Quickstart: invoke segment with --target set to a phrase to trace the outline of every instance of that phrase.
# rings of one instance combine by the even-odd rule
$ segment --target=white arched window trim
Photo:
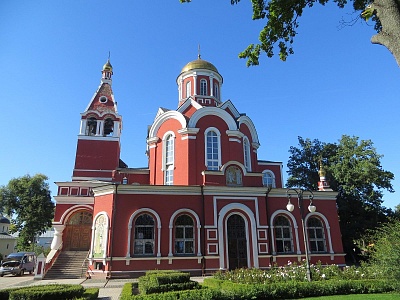
[[[209,133],[211,132],[215,132],[217,137],[217,147],[218,147],[217,151],[218,155],[217,161],[218,165],[218,170],[220,169],[221,165],[221,136],[220,132],[217,128],[213,127],[210,127],[206,129],[204,133],[204,137],[205,155],[204,154],[205,160],[205,165],[208,170],[208,162],[210,161],[214,161],[214,159],[209,160],[208,157],[208,151],[207,142],[208,144],[207,138]]]
[[[248,264],[249,268],[257,268],[259,267],[257,246],[256,221],[253,213],[250,208],[243,204],[239,203],[232,203],[225,206],[220,210],[218,218],[218,236],[220,237],[218,241],[219,253],[221,253],[219,263],[220,261],[220,269],[223,270],[228,268],[228,244],[227,238],[223,238],[226,233],[227,221],[228,217],[232,214],[238,214],[244,217],[245,222],[247,230],[250,230],[250,232],[245,234],[247,238],[249,233],[251,237],[252,244],[250,248],[250,239],[247,239],[247,244]],[[253,265],[251,265],[251,255],[250,251],[252,251]],[[250,229],[248,225],[247,220],[250,220]],[[231,211],[235,209],[235,212]]]
[[[162,168],[164,180],[164,184],[168,185],[172,185],[173,183],[173,175],[175,166],[174,162],[175,152],[175,134],[173,131],[169,131],[164,134],[164,135],[162,139]],[[167,149],[168,145],[172,147],[172,149]],[[168,144],[168,140],[171,144]]]
[[[264,186],[268,186],[267,182],[265,182],[266,175],[268,174],[270,177],[268,178],[270,178],[272,182],[271,181],[271,186],[272,188],[276,188],[276,184],[275,175],[272,171],[268,170],[265,170],[261,173],[263,173],[263,179],[262,177],[263,185]]]
[[[246,136],[244,137],[243,138],[243,145],[244,161],[244,165],[247,171],[250,172],[251,172],[252,169],[251,164],[251,157],[250,144],[249,140]]]
[[[192,94],[191,85],[191,81],[189,81],[191,80],[187,81],[185,87],[186,85],[186,98],[190,97]]]
[[[137,210],[131,215],[131,216],[128,223],[128,232],[127,247],[127,251],[126,258],[130,258],[131,233],[133,225],[133,220],[139,215],[143,213],[148,213],[155,217],[156,218],[157,226],[157,257],[161,257],[161,253],[160,249],[161,245],[160,246],[161,236],[161,220],[158,214],[153,210],[149,208],[142,208]]]
[[[169,226],[169,252],[168,256],[173,258],[173,250],[172,252],[173,246],[173,239],[174,235],[173,234],[174,224],[177,216],[183,214],[187,214],[194,218],[195,219],[195,223],[197,234],[197,243],[196,241],[197,256],[202,256],[201,252],[200,241],[200,233],[201,227],[200,220],[197,214],[193,210],[184,208],[178,210],[174,212],[170,219]]]
[[[106,212],[102,211],[97,214],[96,215],[93,219],[92,229],[91,246],[89,255],[90,261],[90,262],[92,265],[93,253],[95,239],[96,227],[96,223],[97,219],[101,216],[105,216],[106,222],[105,228],[106,226],[105,232],[108,233],[109,229],[109,218]],[[106,262],[105,260],[107,256],[107,255],[108,235],[107,233],[103,244],[104,252],[103,259],[103,263],[105,266]]]
[[[294,228],[294,234],[293,238],[296,240],[296,244],[295,253],[297,249],[297,254],[301,254],[299,242],[298,231],[298,226],[295,218],[292,214],[285,210],[276,210],[271,216],[270,226],[271,230],[271,234],[272,254],[276,255],[275,237],[274,228],[274,224],[276,216],[281,215],[283,215],[287,217],[291,220],[292,225]]]
[[[327,239],[328,243],[329,251],[330,254],[334,254],[331,235],[329,222],[326,217],[322,214],[318,212],[313,212],[315,213],[310,213],[306,216],[305,220],[305,224],[308,224],[308,219],[311,217],[315,216],[319,217],[324,224],[327,234]],[[307,230],[309,229],[307,228],[306,228]]]
[[[207,80],[205,79],[201,79],[200,82],[200,92],[199,94],[203,96],[204,96],[208,95],[208,91],[207,93],[208,87]]]

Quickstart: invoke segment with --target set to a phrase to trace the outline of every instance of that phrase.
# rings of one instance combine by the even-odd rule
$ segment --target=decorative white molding
[[[161,220],[157,212],[152,209],[148,208],[143,208],[136,210],[131,216],[128,222],[128,232],[127,251],[126,258],[130,258],[131,255],[130,250],[131,238],[132,234],[131,231],[133,226],[134,228],[133,220],[140,214],[145,213],[149,213],[155,217],[157,222],[157,252],[156,256],[161,258],[161,250],[160,252],[161,244],[161,224]]]

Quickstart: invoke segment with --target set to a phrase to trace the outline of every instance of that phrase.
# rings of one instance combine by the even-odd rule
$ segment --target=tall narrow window
[[[275,232],[276,251],[279,253],[289,253],[293,252],[293,248],[292,229],[289,221],[286,217],[282,216],[277,216],[274,222]]]
[[[207,95],[207,81],[205,79],[201,79],[200,82],[200,95],[205,95],[203,96]]]
[[[165,165],[164,166],[164,181],[165,185],[172,185],[173,183],[174,163],[174,136],[170,133],[165,139],[165,143],[164,141],[165,147],[165,157],[164,161]]]
[[[250,172],[251,170],[251,163],[250,150],[250,146],[249,141],[247,137],[244,137],[243,142],[244,160],[244,165],[247,171]]]
[[[215,84],[214,87],[214,95],[216,99],[219,99],[220,98],[219,93],[219,88],[218,84]]]
[[[263,171],[263,185],[268,187],[275,188],[276,186],[274,173],[268,170],[264,170],[266,171]]]
[[[206,164],[207,170],[219,170],[219,167],[221,163],[220,152],[220,136],[219,131],[218,133],[216,129],[210,129],[212,130],[206,131]]]
[[[175,224],[175,254],[194,254],[195,249],[194,248],[194,221],[190,216],[186,215],[181,215],[176,219]]]
[[[315,253],[320,252],[326,252],[326,243],[324,229],[323,225],[320,219],[315,217],[310,217],[307,223],[308,229],[308,235],[310,247],[310,251]]]
[[[135,222],[134,239],[134,252],[133,250],[134,255],[154,255],[154,221],[153,217],[148,214],[143,214],[136,218]]]
[[[191,81],[187,81],[189,82],[186,82],[186,98],[190,97],[191,95]]]

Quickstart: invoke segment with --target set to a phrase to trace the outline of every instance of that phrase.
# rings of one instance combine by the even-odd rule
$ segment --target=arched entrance
[[[92,221],[93,217],[91,212],[85,211],[77,211],[71,216],[66,225],[65,234],[64,244],[63,249],[66,251],[74,250],[77,251],[86,251],[90,249],[91,236],[92,226]]]
[[[248,267],[247,258],[247,249],[246,228],[245,221],[242,216],[237,214],[233,214],[228,218],[227,223],[228,252],[229,268],[230,270],[244,267]]]

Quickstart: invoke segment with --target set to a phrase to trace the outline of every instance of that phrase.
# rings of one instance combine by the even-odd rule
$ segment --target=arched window
[[[180,215],[176,220],[174,225],[175,231],[175,254],[181,255],[190,254],[194,254],[195,250],[194,243],[194,222],[192,218],[188,215]]]
[[[191,81],[187,81],[189,82],[186,82],[186,98],[190,97],[191,95]]]
[[[323,223],[322,222],[319,218],[315,217],[310,217],[308,220],[307,224],[308,230],[308,236],[310,248],[310,252],[315,253],[326,252],[326,242]]]
[[[281,215],[276,217],[274,222],[275,236],[276,249],[278,253],[291,253],[294,251],[293,248],[292,228],[288,219],[284,216]]]
[[[113,134],[114,126],[114,122],[111,118],[107,118],[104,122],[104,127],[103,136],[112,136]]]
[[[93,136],[96,135],[97,131],[97,121],[95,117],[91,117],[87,119],[86,128],[86,132],[85,134],[89,136]]]
[[[134,255],[154,255],[154,230],[155,224],[154,220],[152,216],[148,214],[142,214],[135,219],[134,242],[134,247],[133,251]]]
[[[200,82],[200,95],[205,95],[203,96],[207,95],[207,81],[205,79],[201,79]]]
[[[219,88],[218,84],[215,84],[214,87],[214,95],[216,99],[219,99],[220,98],[219,93]]]
[[[263,186],[272,187],[270,188],[275,188],[276,186],[274,173],[268,170],[264,170],[263,173]]]
[[[220,146],[220,135],[219,131],[215,128],[211,128],[213,129],[207,130],[205,135],[206,139],[205,160],[205,164],[207,168],[207,170],[219,170],[219,168],[221,164],[221,159],[220,155],[221,151]]]
[[[164,142],[164,184],[167,185],[172,185],[173,183],[174,163],[174,136],[171,134],[169,134],[165,137]]]
[[[250,145],[249,141],[247,137],[244,137],[243,142],[244,160],[244,165],[247,171],[250,172],[251,170],[251,162],[250,149]]]

